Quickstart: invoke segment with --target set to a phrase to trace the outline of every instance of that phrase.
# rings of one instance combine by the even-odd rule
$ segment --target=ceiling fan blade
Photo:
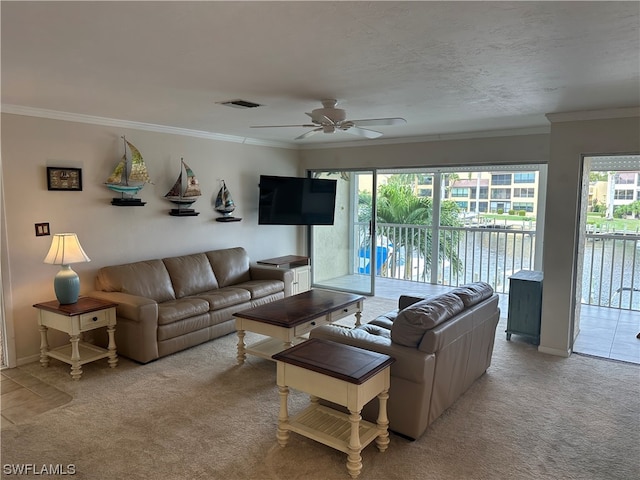
[[[351,121],[354,125],[359,126],[386,126],[406,124],[408,122],[403,118],[396,117],[394,118],[389,118],[369,119],[355,120]]]
[[[323,129],[324,128],[320,127],[305,133],[295,138],[295,140],[299,140],[307,138],[323,130]]]
[[[345,130],[348,133],[372,139],[377,138],[383,135],[383,133],[376,131],[368,129],[359,128],[354,126]]]
[[[290,127],[302,127],[306,128],[315,127],[318,125],[312,124],[299,124],[297,125],[264,125],[252,126],[249,128],[271,128]]]

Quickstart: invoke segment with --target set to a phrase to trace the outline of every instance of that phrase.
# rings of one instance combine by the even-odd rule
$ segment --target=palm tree
[[[411,258],[415,255],[425,260],[425,265],[431,265],[433,259],[431,254],[432,228],[410,228],[417,226],[432,226],[432,198],[415,196],[412,184],[404,183],[405,178],[392,176],[386,185],[378,186],[377,209],[377,223],[402,226],[402,234],[396,234],[396,229],[389,240],[393,243],[392,261],[396,264],[402,264],[401,253]],[[457,232],[453,232],[454,238],[450,238],[446,243],[441,236],[439,243],[438,255],[440,260],[447,259],[455,270],[459,272],[462,268],[462,264],[453,247],[457,242]],[[444,201],[441,205],[441,225],[459,226],[458,216],[459,208],[453,201]],[[412,263],[405,260],[403,277],[407,280],[411,278]],[[427,268],[420,273],[425,277]],[[385,232],[378,231],[379,236]]]

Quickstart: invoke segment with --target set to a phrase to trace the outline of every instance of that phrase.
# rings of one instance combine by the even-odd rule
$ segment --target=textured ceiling
[[[275,142],[290,142],[309,128],[251,129],[251,125],[309,123],[305,113],[319,107],[322,98],[337,98],[349,119],[405,117],[407,125],[374,128],[384,133],[383,139],[548,126],[547,113],[640,106],[640,2],[7,2],[1,3],[1,90],[3,110],[40,109],[109,118]],[[332,135],[318,134],[297,143],[357,141],[361,138],[340,131]],[[234,109],[217,103],[239,98],[264,105],[256,109]]]

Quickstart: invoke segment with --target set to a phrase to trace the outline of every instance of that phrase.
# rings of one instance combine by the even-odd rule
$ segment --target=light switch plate
[[[36,222],[35,227],[36,236],[45,236],[50,235],[49,223],[37,223]]]

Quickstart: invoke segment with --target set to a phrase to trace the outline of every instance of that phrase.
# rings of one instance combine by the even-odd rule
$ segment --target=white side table
[[[60,305],[58,301],[53,301],[32,305],[39,310],[38,322],[41,335],[40,362],[43,367],[47,367],[49,363],[49,357],[54,358],[71,365],[71,375],[74,380],[79,380],[82,374],[81,365],[107,357],[110,368],[115,368],[118,361],[115,342],[116,310],[117,303],[86,297],[81,297],[76,304]],[[107,326],[109,342],[106,349],[81,341],[81,333]],[[70,334],[70,344],[54,349],[49,349],[47,335],[48,327]]]
[[[390,366],[395,360],[387,355],[329,341],[314,338],[272,356],[277,362],[277,382],[280,398],[280,408],[276,438],[280,446],[286,446],[292,431],[343,452],[347,454],[347,471],[352,478],[357,478],[362,470],[362,450],[374,440],[380,452],[384,452],[390,443],[388,431],[387,404],[390,381]],[[293,417],[289,417],[288,398],[290,387],[310,394],[311,405]],[[379,414],[375,424],[362,420],[360,413],[363,406],[375,397],[379,399]],[[321,405],[319,398],[347,407],[349,414]]]

